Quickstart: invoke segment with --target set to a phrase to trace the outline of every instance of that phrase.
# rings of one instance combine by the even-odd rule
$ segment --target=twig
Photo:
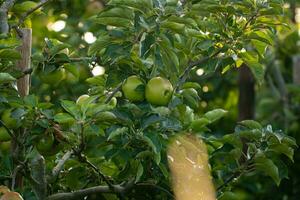
[[[255,14],[251,16],[249,20],[247,21],[242,30],[245,30],[248,26],[258,15],[257,11]]]
[[[78,157],[80,162],[84,163],[86,164],[94,170],[101,178],[108,186],[110,189],[110,190],[114,191],[115,189],[114,185],[113,185],[107,177],[92,163],[88,160],[86,156],[85,156],[80,153],[75,155],[79,156]]]
[[[81,57],[77,58],[69,58],[70,62],[80,62],[87,61],[91,61],[94,59],[91,57]]]
[[[42,0],[37,6],[29,10],[21,16],[17,25],[17,27],[21,25],[27,17],[40,8],[44,6],[51,1],[53,0]]]
[[[65,164],[67,160],[69,160],[73,153],[73,151],[67,151],[59,161],[55,167],[53,168],[52,172],[52,176],[54,177],[58,176],[58,175],[61,171],[63,169],[64,165]]]
[[[182,75],[179,77],[179,81],[178,81],[176,86],[174,90],[175,92],[179,90],[182,85],[186,80],[188,78],[189,74],[192,69],[192,68],[196,66],[204,63],[210,59],[218,55],[223,49],[219,49],[219,50],[210,56],[208,56],[204,57],[199,60],[191,62],[189,64],[186,68]]]
[[[105,103],[109,103],[110,101],[119,90],[120,92],[120,90],[122,86],[123,82],[120,82],[122,83],[118,83],[120,84],[111,92],[107,98],[106,97]]]
[[[109,193],[124,194],[134,186],[134,181],[130,181],[124,185],[113,185],[114,189],[113,191],[111,190],[109,186],[97,186],[84,189],[66,193],[58,193],[50,196],[45,199],[48,200],[65,200],[80,199],[85,196],[93,194],[102,193]]]

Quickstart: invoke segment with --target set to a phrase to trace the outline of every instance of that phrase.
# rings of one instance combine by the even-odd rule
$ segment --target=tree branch
[[[199,60],[191,62],[189,62],[189,63],[182,75],[179,77],[179,81],[178,81],[176,86],[175,87],[174,91],[177,92],[181,87],[188,77],[190,72],[193,68],[194,67],[196,66],[204,63],[210,59],[211,59],[218,55],[223,49],[222,48],[220,49],[216,52],[210,56],[208,56],[204,57]]]
[[[73,151],[67,151],[64,155],[59,161],[55,167],[53,168],[52,173],[52,177],[57,177],[59,173],[60,173],[64,166],[64,164],[65,164],[67,160],[69,160],[73,153]]]
[[[41,0],[41,2],[35,7],[29,10],[21,16],[17,25],[17,27],[24,23],[25,19],[34,12],[40,8],[44,6],[51,1],[53,0]]]
[[[9,9],[13,6],[16,0],[7,0],[3,2],[0,8],[0,34],[7,34],[9,32],[8,17],[8,13]]]
[[[65,200],[80,199],[88,195],[100,193],[109,193],[124,194],[134,186],[134,181],[130,181],[124,185],[113,185],[114,189],[113,191],[111,190],[109,186],[97,186],[84,189],[76,191],[65,193],[58,193],[50,196],[45,199],[48,200]]]
[[[105,103],[109,103],[110,101],[119,90],[120,92],[120,90],[122,86],[123,82],[122,82],[109,94],[110,95],[106,98]]]

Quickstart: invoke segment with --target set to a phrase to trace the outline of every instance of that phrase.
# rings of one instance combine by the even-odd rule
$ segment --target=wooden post
[[[21,57],[21,61],[20,59],[17,63],[17,68],[24,72],[30,68],[31,62],[31,58],[32,38],[32,29],[26,28],[20,30],[22,34],[22,37],[20,38],[22,41],[22,45],[17,49],[20,51]],[[18,80],[17,85],[20,96],[24,97],[25,96],[29,94],[30,82],[30,75],[26,74],[28,75],[26,75]]]

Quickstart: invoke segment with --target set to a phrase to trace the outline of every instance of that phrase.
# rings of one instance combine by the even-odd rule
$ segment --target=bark
[[[242,65],[239,70],[239,97],[238,108],[239,112],[238,119],[240,121],[248,119],[254,119],[255,111],[255,80],[251,71],[248,66],[244,65]]]
[[[21,29],[20,31],[22,34],[22,39],[21,37],[22,43],[22,44],[18,49],[21,55],[21,61],[20,59],[17,63],[17,68],[24,72],[30,69],[31,59],[32,38],[32,30],[30,29]],[[19,94],[23,97],[29,94],[30,80],[30,75],[28,74],[26,75],[20,79],[19,79],[17,83]]]

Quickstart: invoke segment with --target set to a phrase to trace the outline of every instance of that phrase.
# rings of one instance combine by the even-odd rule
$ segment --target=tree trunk
[[[245,65],[242,65],[239,70],[239,94],[238,111],[239,109],[238,120],[240,121],[248,119],[254,119],[255,111],[255,80],[249,67]]]

